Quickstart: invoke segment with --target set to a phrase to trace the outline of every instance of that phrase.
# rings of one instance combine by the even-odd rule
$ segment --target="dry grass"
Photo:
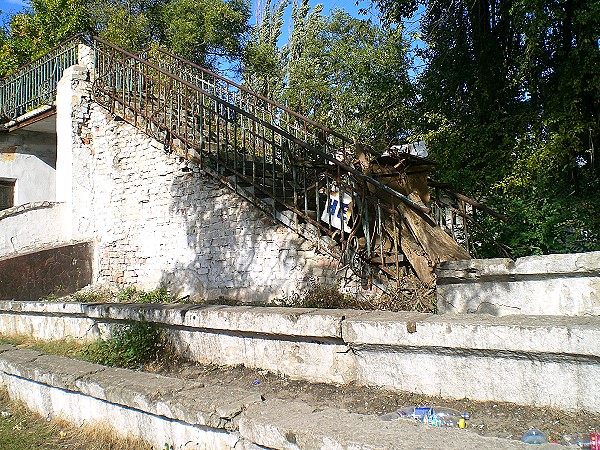
[[[151,446],[139,439],[123,438],[116,435],[111,429],[104,425],[79,427],[73,426],[62,420],[49,420],[30,410],[21,402],[11,400],[6,389],[0,389],[0,411],[5,413],[0,415],[0,448],[4,450],[60,450],[151,450]]]

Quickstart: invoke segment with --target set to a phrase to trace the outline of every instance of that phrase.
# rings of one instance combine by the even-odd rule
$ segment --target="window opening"
[[[0,210],[4,210],[10,208],[14,206],[14,195],[15,181],[4,180],[0,180]]]

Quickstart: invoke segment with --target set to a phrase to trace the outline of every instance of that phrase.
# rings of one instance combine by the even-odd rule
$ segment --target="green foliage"
[[[416,123],[417,135],[428,142],[430,155],[441,164],[436,177],[453,185],[455,189],[492,205],[511,219],[508,224],[484,218],[473,236],[479,245],[478,256],[520,256],[535,253],[550,253],[595,250],[600,249],[598,238],[598,218],[600,211],[597,196],[600,167],[593,157],[600,145],[600,5],[592,0],[569,2],[527,0],[457,1],[424,2],[426,11],[421,17],[421,30],[426,46],[419,53],[428,65],[418,80],[420,120]],[[373,0],[386,21],[400,22],[414,13],[415,3],[409,1]]]
[[[82,303],[86,303],[107,302],[112,299],[112,294],[109,289],[99,288],[85,288],[81,290],[70,295],[73,300]]]
[[[171,303],[177,300],[175,296],[168,291],[164,286],[147,292],[142,290],[138,290],[135,286],[128,286],[120,290],[117,296],[117,301],[120,302],[143,303]]]
[[[90,32],[92,28],[92,21],[85,0],[31,0],[30,4],[31,8],[28,12],[18,13],[10,18],[7,28],[0,39],[0,76],[5,76],[27,62],[42,55],[68,38],[80,32]]]
[[[156,360],[164,346],[164,332],[154,324],[142,321],[135,321],[122,326],[116,326],[110,339],[104,340],[100,340],[90,345],[84,352],[84,357],[93,362],[105,365],[128,368],[136,368],[142,365]]]
[[[140,51],[155,43],[195,62],[214,68],[217,64],[218,58],[222,56],[232,60],[240,57],[245,37],[248,30],[249,6],[247,0],[135,0],[125,2],[121,0],[30,0],[30,10],[14,15],[9,21],[6,32],[0,33],[0,76],[5,75],[47,51],[77,33],[97,34],[114,44],[132,52]]]
[[[248,30],[249,6],[245,0],[172,0],[163,4],[160,9],[160,23],[164,25],[160,32],[160,43],[178,55],[207,67],[215,67],[219,57],[240,58],[242,51],[242,41],[245,34]]]
[[[286,43],[280,49],[276,43],[281,35],[282,15],[288,2],[266,3],[261,22],[253,29],[253,39],[248,45],[244,60],[246,85],[264,95],[270,96],[294,110],[349,136],[359,136],[363,142],[382,150],[402,136],[406,136],[412,124],[414,100],[414,91],[408,77],[409,63],[406,52],[407,45],[401,27],[384,28],[368,21],[355,18],[340,9],[324,17],[322,4],[311,8],[308,0],[292,3],[291,17],[294,25]]]
[[[245,49],[243,57],[244,75],[244,84],[252,90],[268,98],[281,98],[283,90],[285,70],[282,51],[278,46],[278,41],[281,35],[281,29],[284,24],[283,17],[286,8],[289,4],[289,0],[281,0],[272,6],[271,0],[266,0],[262,15],[257,21],[257,25],[251,30],[251,37]]]

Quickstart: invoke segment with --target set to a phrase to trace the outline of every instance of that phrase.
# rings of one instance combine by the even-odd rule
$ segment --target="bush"
[[[105,365],[128,368],[137,368],[142,365],[156,360],[165,344],[164,341],[164,333],[159,327],[154,324],[143,321],[134,321],[122,326],[120,326],[115,329],[111,338],[106,340],[100,340],[90,345],[84,352],[84,357],[93,362]]]

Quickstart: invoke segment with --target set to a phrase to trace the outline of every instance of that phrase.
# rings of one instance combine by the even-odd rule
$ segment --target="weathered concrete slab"
[[[437,305],[440,313],[484,313],[496,315],[521,314],[532,315],[600,315],[600,252],[535,256],[520,258],[514,261],[507,259],[493,259],[443,262],[436,270],[437,278]]]
[[[497,317],[486,315],[464,315],[442,316],[422,313],[388,312],[373,311],[344,321],[342,328],[344,341],[354,347],[362,345],[396,346],[405,347],[452,348],[470,350],[488,350],[498,352],[524,352],[541,354],[546,353],[557,355],[589,356],[600,357],[600,316],[581,317],[541,316],[511,316]]]
[[[123,320],[130,321],[143,320],[177,326],[183,325],[186,312],[195,306],[188,304],[151,304],[129,303],[96,303],[83,306],[85,313],[88,317],[116,320]]]
[[[386,422],[375,416],[360,415],[336,409],[317,411],[305,403],[276,399],[263,402],[259,393],[220,386],[205,386],[185,380],[129,370],[109,368],[61,357],[46,355],[27,349],[8,349],[0,355],[0,379],[12,397],[22,400],[32,409],[47,417],[60,417],[75,424],[109,424],[118,435],[142,437],[159,449],[168,444],[178,448],[212,450],[230,449],[239,450],[320,450],[324,449],[373,450],[431,449],[458,450],[524,449],[529,447],[519,442],[480,436],[467,430],[433,428],[413,421]],[[557,446],[539,446],[540,450]]]
[[[0,311],[20,312],[29,313],[45,313],[58,314],[81,315],[84,313],[85,304],[74,302],[59,302],[37,301],[24,301],[4,300],[0,300]]]
[[[521,404],[556,407],[561,409],[598,411],[597,402],[590,400],[600,393],[600,384],[594,381],[600,378],[600,317],[534,317],[512,316],[499,317],[467,315],[457,316],[441,316],[413,313],[372,312],[359,317],[346,320],[343,325],[343,337],[356,355],[357,380],[360,384],[382,386],[389,388],[445,397],[505,401]]]
[[[341,323],[347,317],[361,315],[361,311],[345,310],[324,310],[300,308],[255,307],[243,306],[238,307],[212,306],[191,309],[186,314],[184,325],[196,328],[226,330],[286,336],[301,336],[331,338],[341,338]]]
[[[35,351],[14,350],[3,354],[0,360],[0,369],[6,373],[64,389],[73,390],[77,390],[77,380],[83,376],[105,370],[105,367],[84,361],[52,355],[45,355]]]
[[[15,313],[7,311],[4,312],[0,311],[0,333],[9,336],[16,336],[25,335],[33,338],[50,340],[69,339],[89,341],[97,339],[100,335],[95,319],[74,315],[61,315],[50,313]]]
[[[45,417],[58,418],[72,423],[77,426],[87,425],[92,426],[110,427],[117,436],[142,438],[158,450],[168,447],[173,448],[191,450],[247,450],[240,444],[241,438],[235,433],[220,429],[194,426],[182,421],[169,419],[140,410],[115,404],[79,393],[55,388],[51,386],[21,378],[3,374],[1,378],[11,397],[23,401],[27,407]]]
[[[323,449],[382,450],[415,450],[453,450],[476,449],[480,450],[517,449],[529,448],[527,444],[496,438],[486,437],[464,430],[431,427],[414,421],[385,422],[377,417],[357,414],[335,409],[327,409],[323,411],[315,411],[307,404],[274,399],[248,408],[240,422],[240,434],[243,438],[272,449],[283,450],[319,450]],[[556,449],[555,445],[541,445],[535,447],[541,449]]]
[[[355,380],[355,360],[349,347],[342,343],[325,343],[318,340],[301,340],[301,336],[296,338],[256,336],[239,333],[225,333],[208,330],[171,330],[169,334],[169,340],[184,357],[203,363],[235,366],[241,364],[253,368],[259,368],[286,375],[296,379],[304,379],[315,382],[347,383]]]
[[[77,382],[78,391],[100,399],[174,419],[183,420],[190,424],[225,429],[227,424],[249,404],[262,401],[261,395],[255,392],[232,389],[217,386],[205,387],[201,384],[190,381],[122,369],[108,368],[100,372],[81,377]]]
[[[45,339],[71,338],[88,340],[109,336],[113,328],[141,316],[165,327],[167,338],[183,356],[202,363],[226,365],[243,365],[313,382],[340,383],[356,382],[365,385],[457,398],[502,401],[541,406],[551,406],[570,411],[579,410],[600,411],[594,399],[600,396],[600,316],[582,317],[458,315],[436,315],[406,312],[360,311],[235,307],[222,306],[90,304],[83,307],[84,312],[97,317],[40,312],[0,311],[0,333],[9,335],[22,334]],[[199,422],[216,423],[213,419],[202,416]],[[45,305],[35,305],[41,312]]]
[[[41,352],[31,349],[16,349],[14,350],[10,350],[2,353],[0,359],[0,371],[13,375],[21,376],[21,364],[30,363],[42,355]]]

